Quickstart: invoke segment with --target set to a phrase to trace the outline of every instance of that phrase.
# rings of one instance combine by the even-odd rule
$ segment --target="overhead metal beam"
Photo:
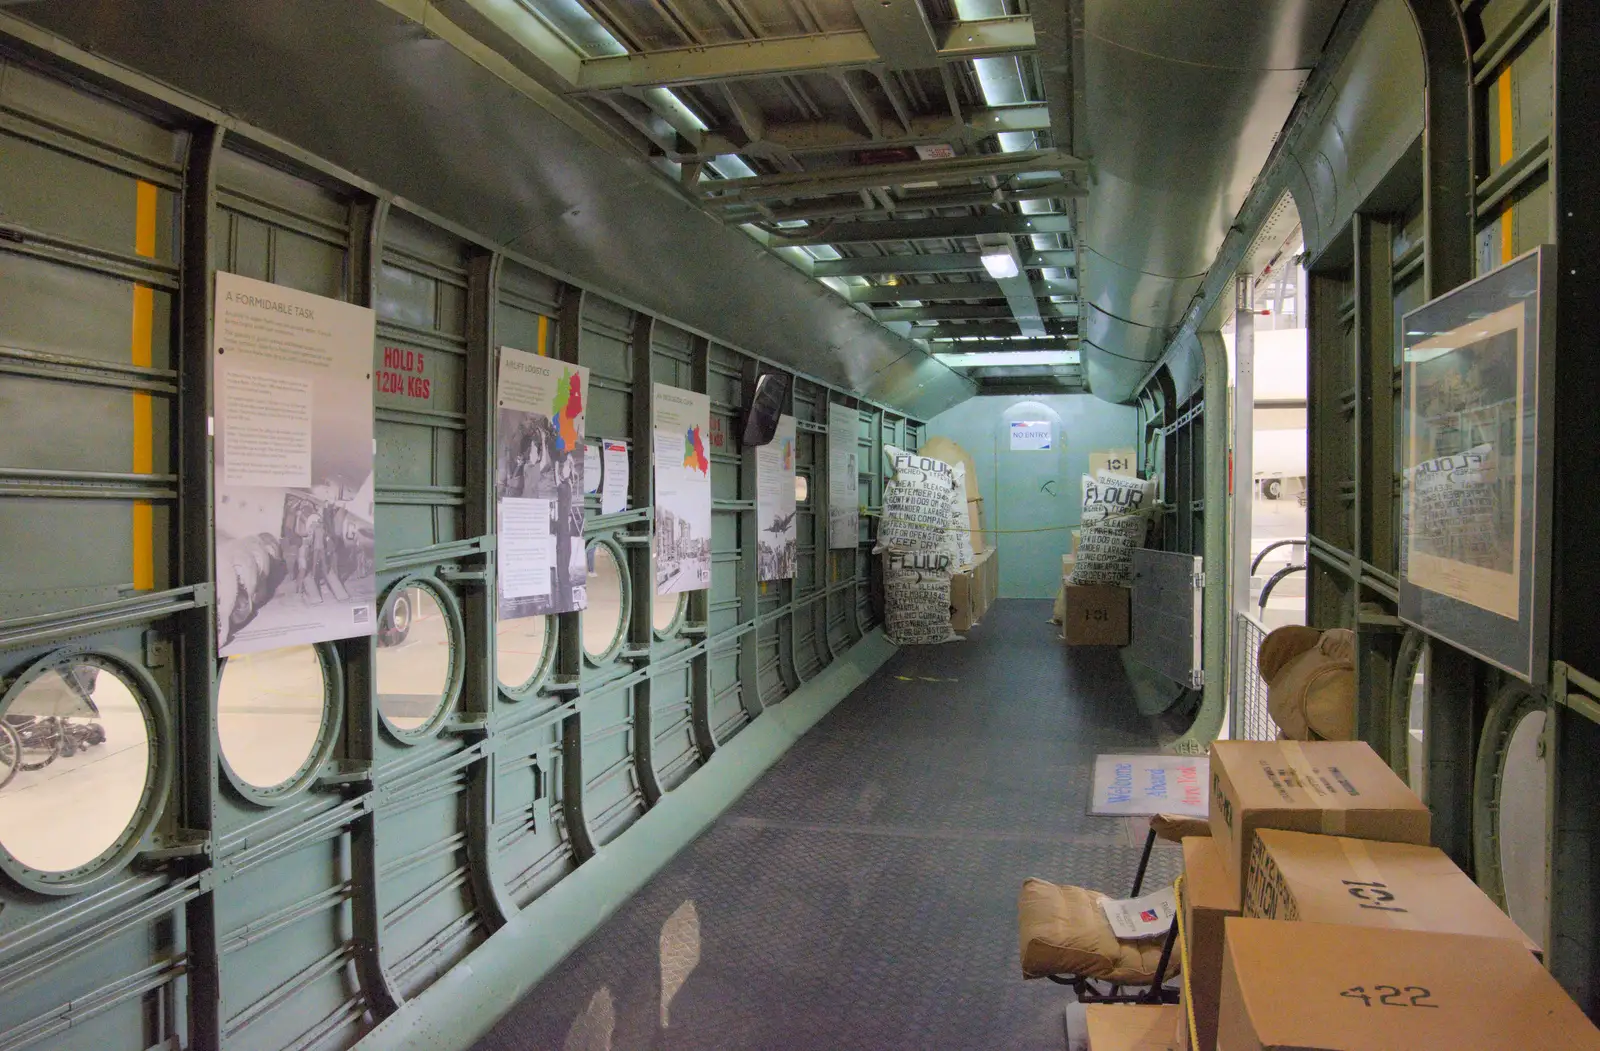
[[[857,17],[889,70],[907,70],[933,67],[939,63],[939,41],[919,0],[852,0]]]
[[[1079,343],[1073,338],[1059,338],[1037,339],[1021,338],[1023,339],[973,342],[939,341],[930,343],[930,353],[977,354],[1024,352],[1074,352],[1080,349]]]
[[[803,121],[775,124],[768,122],[763,135],[754,141],[745,128],[732,127],[709,130],[701,135],[698,147],[667,153],[673,161],[708,160],[721,155],[758,151],[766,145],[781,147],[792,153],[842,151],[867,147],[902,146],[937,143],[973,143],[1000,133],[1047,130],[1050,126],[1049,107],[1032,103],[975,110],[961,123],[944,114],[912,116],[909,122],[884,121],[884,139],[873,140],[848,123],[831,120]]]
[[[869,67],[887,62],[867,31],[857,30],[657,50],[645,53],[587,59],[580,64],[573,90],[583,92],[677,85]],[[934,55],[937,63],[1033,51],[1035,44],[1031,19],[1024,16],[959,22],[937,30],[941,42]]]
[[[909,283],[892,286],[878,286],[850,289],[848,298],[851,303],[876,304],[888,304],[912,300],[930,302],[975,299],[995,299],[1006,298],[999,282],[989,281],[965,281],[967,282]],[[1075,295],[1077,290],[1076,281],[1039,279],[1031,283],[1031,292],[1039,299],[1055,295]]]
[[[1084,162],[1054,149],[991,154],[938,161],[912,161],[830,168],[817,171],[781,173],[732,179],[704,179],[695,186],[707,202],[783,200],[914,184],[969,183],[974,179],[1034,172],[1070,171],[1082,167]]]
[[[1072,226],[1069,216],[1058,214],[1025,215],[1006,213],[995,213],[988,215],[907,220],[837,222],[820,226],[814,233],[774,237],[771,243],[773,247],[975,237],[984,234],[1008,234],[1017,235],[1057,233],[1071,234]]]
[[[993,305],[947,303],[918,307],[881,307],[874,310],[875,319],[883,322],[906,321],[989,320],[1016,319],[1011,305]],[[1076,305],[1035,302],[1034,309],[1024,312],[1036,322],[1041,318],[1077,318]],[[1022,332],[1023,335],[1045,335],[1041,325],[1036,332]]]
[[[1046,334],[1041,318],[1069,316],[1060,304],[1040,303],[1034,293],[1025,271],[1011,277],[999,279],[998,283],[1005,294],[1008,309],[1017,322],[1022,335],[1030,337],[1042,336]],[[1076,318],[1078,314],[1078,306],[1075,302],[1070,309],[1070,316]]]
[[[1002,319],[952,319],[936,325],[923,325],[910,330],[909,338],[933,341],[953,341],[957,345],[976,337],[1043,338],[1078,337],[1078,321],[1074,319],[1049,319],[1044,322],[1047,334],[1043,337],[1024,337],[1015,320],[1009,314]]]
[[[979,254],[973,253],[951,253],[919,255],[894,255],[813,261],[809,272],[815,277],[873,276],[883,274],[914,274],[984,272]],[[1071,250],[1033,250],[1023,254],[1024,269],[1069,268],[1076,265],[1076,253]]]
[[[1052,180],[1042,184],[1027,184],[1025,189],[1006,189],[904,194],[892,199],[888,207],[864,203],[858,194],[821,200],[809,204],[790,207],[772,207],[764,204],[735,202],[723,207],[711,202],[707,206],[731,222],[754,221],[778,222],[859,216],[883,212],[891,213],[962,207],[978,207],[991,204],[1018,203],[1023,201],[1067,199],[1086,195],[1086,190],[1065,180]]]

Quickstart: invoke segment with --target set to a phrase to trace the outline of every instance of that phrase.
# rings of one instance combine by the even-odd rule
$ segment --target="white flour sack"
[[[1144,515],[1119,515],[1082,528],[1076,562],[1070,578],[1072,584],[1110,583],[1129,586],[1132,578],[1132,551],[1143,546],[1147,525]]]
[[[946,462],[908,452],[893,446],[884,446],[884,454],[892,476],[885,489],[883,512],[874,553],[887,551],[929,553],[941,552],[951,523],[951,504],[955,484],[953,468]]]
[[[946,536],[946,550],[951,553],[956,567],[962,567],[974,564],[975,556],[968,519],[966,465],[957,463],[953,468],[954,483],[950,497],[950,526]]]
[[[1102,471],[1096,476],[1082,475],[1082,498],[1081,525],[1086,526],[1112,516],[1138,513],[1152,507],[1154,500],[1155,482]]]
[[[946,552],[923,554],[891,552],[885,558],[884,592],[885,596],[885,633],[890,640],[899,645],[923,645],[962,640],[951,628],[949,603],[952,559]]]

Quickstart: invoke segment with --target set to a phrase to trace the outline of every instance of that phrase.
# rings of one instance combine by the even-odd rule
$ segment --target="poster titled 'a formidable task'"
[[[219,653],[223,656],[373,634],[375,593],[374,474],[372,368],[375,321],[373,310],[228,273],[216,274],[214,341],[214,509]]]
[[[499,613],[501,620],[581,610],[587,606],[587,567],[584,540],[585,447],[584,434],[589,370],[508,347],[501,349],[497,392],[496,485],[498,524],[497,564]]]

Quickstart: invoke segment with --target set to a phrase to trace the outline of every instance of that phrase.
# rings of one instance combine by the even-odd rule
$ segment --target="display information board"
[[[859,442],[860,414],[857,408],[830,402],[828,414],[829,483],[828,490],[829,514],[829,549],[854,548],[859,544]]]
[[[1549,249],[1541,247],[1405,315],[1402,391],[1406,429],[1402,444],[1403,474],[1399,616],[1423,631],[1536,684],[1548,677],[1549,535],[1553,465],[1553,431],[1550,415],[1553,375]]]
[[[711,578],[711,507],[710,460],[705,438],[709,433],[710,409],[709,396],[657,383],[653,389],[653,434],[654,438],[656,593],[663,595],[709,588]]]
[[[586,450],[584,435],[588,369],[508,347],[501,347],[496,398],[496,488],[498,523],[497,561],[499,616],[501,620],[582,610],[587,604],[587,567],[584,547]]]
[[[1163,813],[1204,818],[1209,814],[1209,757],[1156,754],[1108,754],[1097,756],[1089,812],[1102,815],[1144,816]]]
[[[375,624],[374,443],[372,370],[376,318],[370,309],[220,271],[216,276],[214,337],[214,513],[219,653],[224,656],[373,634]]]
[[[757,483],[758,579],[764,581],[795,577],[797,546],[795,467],[796,426],[794,416],[780,416],[772,442],[756,449]]]

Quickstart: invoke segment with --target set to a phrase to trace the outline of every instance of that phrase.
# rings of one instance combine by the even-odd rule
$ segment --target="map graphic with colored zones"
[[[709,463],[702,440],[699,427],[691,427],[686,431],[683,466],[703,474],[707,474],[709,470]]]
[[[576,449],[581,438],[576,421],[583,412],[583,405],[581,379],[578,374],[564,370],[563,382],[558,385],[553,402],[553,416],[557,424],[557,435],[560,452],[567,453]]]

